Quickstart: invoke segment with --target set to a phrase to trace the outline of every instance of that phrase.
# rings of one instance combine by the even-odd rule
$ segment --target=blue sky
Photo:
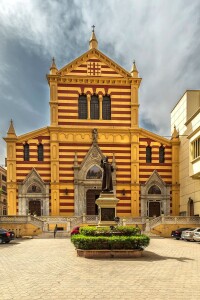
[[[0,165],[4,163],[6,152],[5,143],[2,138],[6,135],[11,117],[13,120],[17,136],[18,135],[49,125],[49,90],[46,78],[53,55],[56,59],[57,68],[61,68],[88,50],[88,44],[91,34],[91,27],[94,23],[100,50],[127,70],[131,70],[133,60],[135,60],[141,77],[143,78],[140,90],[140,126],[163,136],[170,135],[170,113],[174,106],[187,89],[200,89],[200,1],[175,0],[92,0],[0,0],[0,130]]]

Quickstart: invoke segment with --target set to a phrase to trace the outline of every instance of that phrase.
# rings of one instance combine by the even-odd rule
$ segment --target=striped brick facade
[[[91,48],[90,50],[60,70],[53,63],[47,78],[50,88],[50,111],[51,119],[50,126],[17,137],[12,127],[5,139],[7,143],[8,179],[8,214],[26,214],[29,201],[40,201],[39,196],[43,199],[42,205],[43,209],[41,214],[65,216],[72,216],[76,214],[87,213],[87,190],[101,190],[101,179],[87,180],[86,176],[89,169],[100,164],[100,157],[107,156],[116,168],[113,175],[114,191],[119,201],[117,205],[117,216],[147,216],[146,203],[150,201],[147,190],[150,178],[154,178],[151,184],[157,184],[156,179],[161,190],[166,192],[160,207],[164,209],[166,214],[177,214],[179,202],[178,169],[177,155],[179,147],[179,143],[176,137],[169,140],[138,127],[138,89],[141,81],[135,68],[132,73],[126,71],[95,48]],[[79,119],[78,111],[79,98],[82,93],[87,96],[88,119]],[[111,120],[102,120],[102,103],[104,95],[109,95],[111,102]],[[90,119],[90,101],[93,94],[98,96],[99,104],[99,119]],[[34,199],[34,192],[27,196],[28,190],[33,182],[41,188],[41,193]],[[152,163],[146,163],[146,148],[150,144],[152,148]],[[165,163],[159,163],[159,148],[161,144],[165,149]],[[37,148],[39,144],[43,145],[44,156],[43,161],[38,161]],[[29,144],[29,161],[24,161],[24,143]],[[98,136],[94,143],[93,128],[97,128]]]

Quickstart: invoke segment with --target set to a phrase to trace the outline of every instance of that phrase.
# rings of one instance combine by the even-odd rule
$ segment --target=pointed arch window
[[[38,146],[38,161],[43,161],[44,157],[44,152],[43,154],[44,151],[43,146],[44,145],[40,144]]]
[[[147,146],[146,149],[146,163],[151,163],[152,161],[152,147],[151,146]]]
[[[87,119],[88,115],[87,114],[87,96],[85,94],[81,94],[79,97],[78,104],[78,111],[79,119]]]
[[[29,144],[27,143],[25,144],[24,145],[24,161],[29,161]]]
[[[149,194],[161,194],[161,192],[160,188],[156,185],[153,185],[149,188],[148,193]]]
[[[91,167],[87,173],[86,178],[87,179],[101,179],[102,177],[102,172],[100,168],[97,166],[95,165]]]
[[[97,95],[95,94],[94,95],[93,94],[91,98],[91,102],[90,106],[91,110],[90,114],[92,115],[90,115],[91,119],[99,119],[99,100]]]
[[[159,149],[159,163],[164,163],[165,161],[165,148],[162,146],[160,146]]]
[[[103,98],[102,112],[102,116],[104,120],[110,120],[111,118],[111,100],[109,95],[105,95]]]

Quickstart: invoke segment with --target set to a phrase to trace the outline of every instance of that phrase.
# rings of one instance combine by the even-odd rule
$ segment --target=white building
[[[174,132],[174,125],[178,132],[180,139],[180,167],[179,171],[180,181],[180,215],[188,215],[186,216],[200,215],[200,90],[189,90],[185,92],[185,93],[175,106],[171,113],[171,131]]]

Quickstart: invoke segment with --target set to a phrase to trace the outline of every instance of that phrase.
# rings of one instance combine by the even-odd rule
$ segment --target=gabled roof
[[[145,129],[141,128],[140,129],[140,133],[144,136],[148,138],[151,138],[153,140],[160,142],[160,143],[170,145],[171,143],[172,142],[168,139],[162,136],[156,134]]]
[[[40,135],[47,133],[49,133],[49,131],[48,127],[44,127],[39,129],[23,134],[19,136],[18,137],[18,142],[24,142],[28,140],[28,139],[32,139],[36,138]]]
[[[92,59],[94,60],[95,58],[105,65],[104,67],[104,69],[106,65],[109,69],[110,67],[119,77],[119,75],[124,78],[131,78],[131,74],[115,62],[100,51],[100,50],[92,48],[88,51],[65,66],[59,70],[58,69],[57,75],[65,76],[70,75],[74,75],[73,72],[74,71],[81,65]]]

